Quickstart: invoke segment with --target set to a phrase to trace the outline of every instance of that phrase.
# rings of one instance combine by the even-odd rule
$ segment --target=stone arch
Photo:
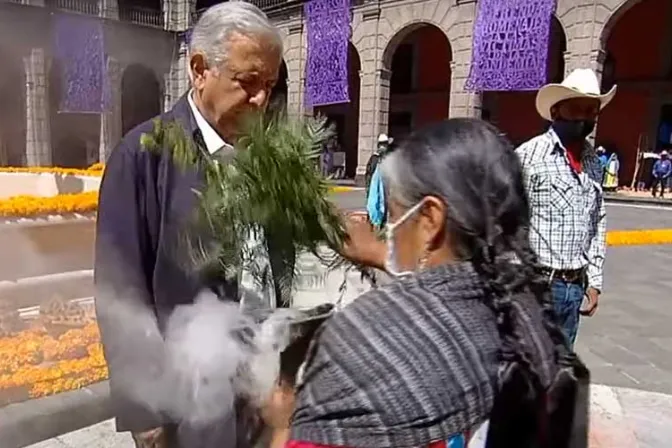
[[[607,45],[609,36],[610,36],[614,28],[622,17],[633,8],[646,0],[621,0],[617,1],[603,1],[603,3],[611,3],[615,4],[610,9],[610,13],[607,19],[596,33],[599,36],[600,48],[605,49]]]
[[[143,122],[152,118],[161,112],[162,89],[161,84],[156,75],[153,69],[142,64],[135,63],[127,66],[122,75],[121,84],[122,126],[122,134],[125,134],[133,128]]]
[[[438,31],[444,34],[446,42],[450,45],[448,37],[441,28],[439,24],[433,23],[433,21],[425,21],[415,20],[407,24],[391,37],[389,39],[384,46],[384,50],[382,56],[382,62],[383,68],[390,70],[393,57],[398,48],[404,41],[423,28],[430,28]],[[451,60],[452,58],[452,48],[451,50]]]
[[[516,146],[545,130],[546,124],[536,111],[535,102],[537,91],[527,91],[495,92],[490,91],[482,93],[482,118],[491,122],[500,128],[512,141]],[[563,80],[565,73],[565,54],[567,47],[567,40],[564,28],[557,16],[553,16],[551,23],[550,35],[548,52],[549,52],[547,67],[547,82],[559,83]]]
[[[415,128],[431,122],[446,119],[449,115],[452,71],[451,64],[453,57],[451,45],[446,34],[433,23],[416,22],[399,31],[389,42],[382,55],[383,69],[389,72],[389,84],[388,133],[394,138],[402,137]]]
[[[280,112],[286,112],[287,108],[288,94],[288,78],[289,78],[287,65],[283,59],[281,63],[278,75],[278,80],[270,94],[268,109],[269,111]]]
[[[25,162],[26,133],[25,88],[25,72],[21,55],[14,52],[9,48],[0,48],[0,60],[3,61],[0,70],[0,166],[22,166]]]
[[[326,116],[336,128],[338,141],[341,151],[345,153],[345,166],[344,177],[350,179],[354,179],[358,163],[359,114],[360,108],[360,82],[361,60],[357,50],[351,41],[348,47],[348,67],[349,89],[350,102],[321,106],[317,106],[313,108],[313,113]]]
[[[443,32],[454,51],[462,50],[471,46],[470,36],[465,36],[460,28],[463,24],[471,28],[472,22],[471,17],[463,17],[458,15],[458,9],[463,11],[470,6],[456,6],[457,2],[441,0],[426,0],[420,5],[413,3],[382,7],[377,30],[379,36],[378,43],[381,48],[394,50],[396,44],[403,40],[405,36],[421,26],[432,25]],[[353,41],[360,39],[367,31],[366,27],[357,28],[353,34]],[[473,4],[470,8],[476,8]]]
[[[557,16],[565,29],[565,33],[569,42],[582,42],[578,45],[584,46],[587,40],[590,44],[590,52],[600,48],[602,37],[608,35],[615,22],[632,7],[644,0],[558,0],[556,11]],[[587,18],[592,22],[592,26],[587,27]],[[574,55],[579,58],[582,55]]]
[[[602,27],[599,41],[604,63],[602,89],[606,90],[615,84],[619,87],[613,102],[601,113],[596,135],[596,143],[618,154],[621,162],[619,181],[623,184],[630,184],[635,176],[636,155],[638,147],[643,151],[659,151],[663,149],[672,149],[672,93],[664,80],[672,78],[672,32],[668,25],[672,17],[672,4],[667,0],[630,0],[619,3]],[[647,187],[649,183],[650,166],[643,166],[641,179]],[[641,33],[644,28],[647,32]]]
[[[361,79],[362,112],[360,117],[359,162],[357,173],[357,180],[363,182],[365,166],[376,145],[376,139],[379,133],[388,131],[390,73],[385,66],[383,57],[387,48],[389,53],[406,34],[423,25],[430,25],[439,29],[447,38],[455,60],[451,65],[451,74],[452,98],[458,98],[450,108],[457,113],[467,112],[472,104],[471,95],[461,91],[468,67],[471,44],[471,32],[476,4],[470,3],[457,5],[456,1],[438,0],[424,0],[420,2],[388,2],[378,10],[373,10],[363,7],[353,7],[352,40],[358,51],[362,62]]]

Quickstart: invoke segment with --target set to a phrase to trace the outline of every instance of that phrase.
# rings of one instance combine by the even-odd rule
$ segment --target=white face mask
[[[405,212],[396,222],[386,224],[386,233],[387,255],[385,262],[385,270],[391,275],[397,277],[412,274],[414,271],[400,271],[396,259],[396,252],[394,246],[394,231],[402,224],[412,216],[420,209],[424,202],[424,200],[418,203]]]

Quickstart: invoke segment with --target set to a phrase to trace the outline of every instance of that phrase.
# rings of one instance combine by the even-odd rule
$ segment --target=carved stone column
[[[116,145],[118,144],[122,137],[121,96],[121,68],[119,62],[112,57],[108,57],[107,64],[107,73],[109,81],[110,95],[108,107],[101,115],[100,128],[99,162],[105,162]]]
[[[52,162],[48,92],[48,79],[46,71],[45,54],[43,48],[33,48],[28,56],[24,57],[24,64],[26,79],[26,162],[27,166],[50,166]]]
[[[450,105],[449,110],[449,117],[466,117],[481,118],[482,112],[482,94],[479,92],[466,91],[464,87],[469,76],[470,60],[463,58],[460,60],[455,60],[450,63],[451,71]]]
[[[164,21],[166,29],[170,31],[179,32],[185,31],[194,25],[193,20],[196,10],[196,0],[162,0],[163,7]]]
[[[119,20],[119,9],[118,0],[99,0],[100,10],[100,14],[102,18],[113,20]]]
[[[170,110],[181,96],[189,90],[190,85],[188,73],[188,46],[186,38],[186,33],[181,33],[176,43],[178,47],[176,56],[171,62],[169,71],[164,77],[164,84],[165,88],[164,95],[164,110]]]
[[[305,112],[305,69],[307,53],[307,46],[305,28],[301,22],[297,22],[289,25],[287,34],[284,44],[285,48],[284,55],[284,61],[287,67],[288,76],[287,83],[287,111],[290,116],[298,117]]]
[[[356,173],[356,184],[363,184],[366,165],[375,148],[378,134],[388,132],[390,89],[391,72],[385,68],[376,70],[360,71],[360,97],[359,124],[358,165]]]

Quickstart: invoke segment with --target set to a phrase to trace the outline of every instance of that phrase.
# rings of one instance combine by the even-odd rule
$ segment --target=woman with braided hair
[[[416,132],[381,162],[388,216],[385,241],[378,238],[364,218],[350,220],[350,240],[342,252],[354,261],[385,270],[395,278],[391,283],[366,293],[325,322],[314,339],[296,389],[279,389],[267,409],[267,420],[276,430],[275,446],[291,448],[338,447],[365,448],[455,447],[476,446],[474,434],[488,422],[486,447],[585,447],[585,432],[576,402],[578,361],[567,349],[566,341],[555,322],[546,279],[538,272],[536,259],[528,244],[529,210],[519,161],[508,142],[495,127],[477,119],[450,119]]]

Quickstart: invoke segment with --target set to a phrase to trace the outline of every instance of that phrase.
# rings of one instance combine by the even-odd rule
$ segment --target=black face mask
[[[555,132],[563,144],[577,143],[584,140],[587,136],[591,134],[595,127],[595,120],[564,120],[558,119],[553,122],[552,127]]]

